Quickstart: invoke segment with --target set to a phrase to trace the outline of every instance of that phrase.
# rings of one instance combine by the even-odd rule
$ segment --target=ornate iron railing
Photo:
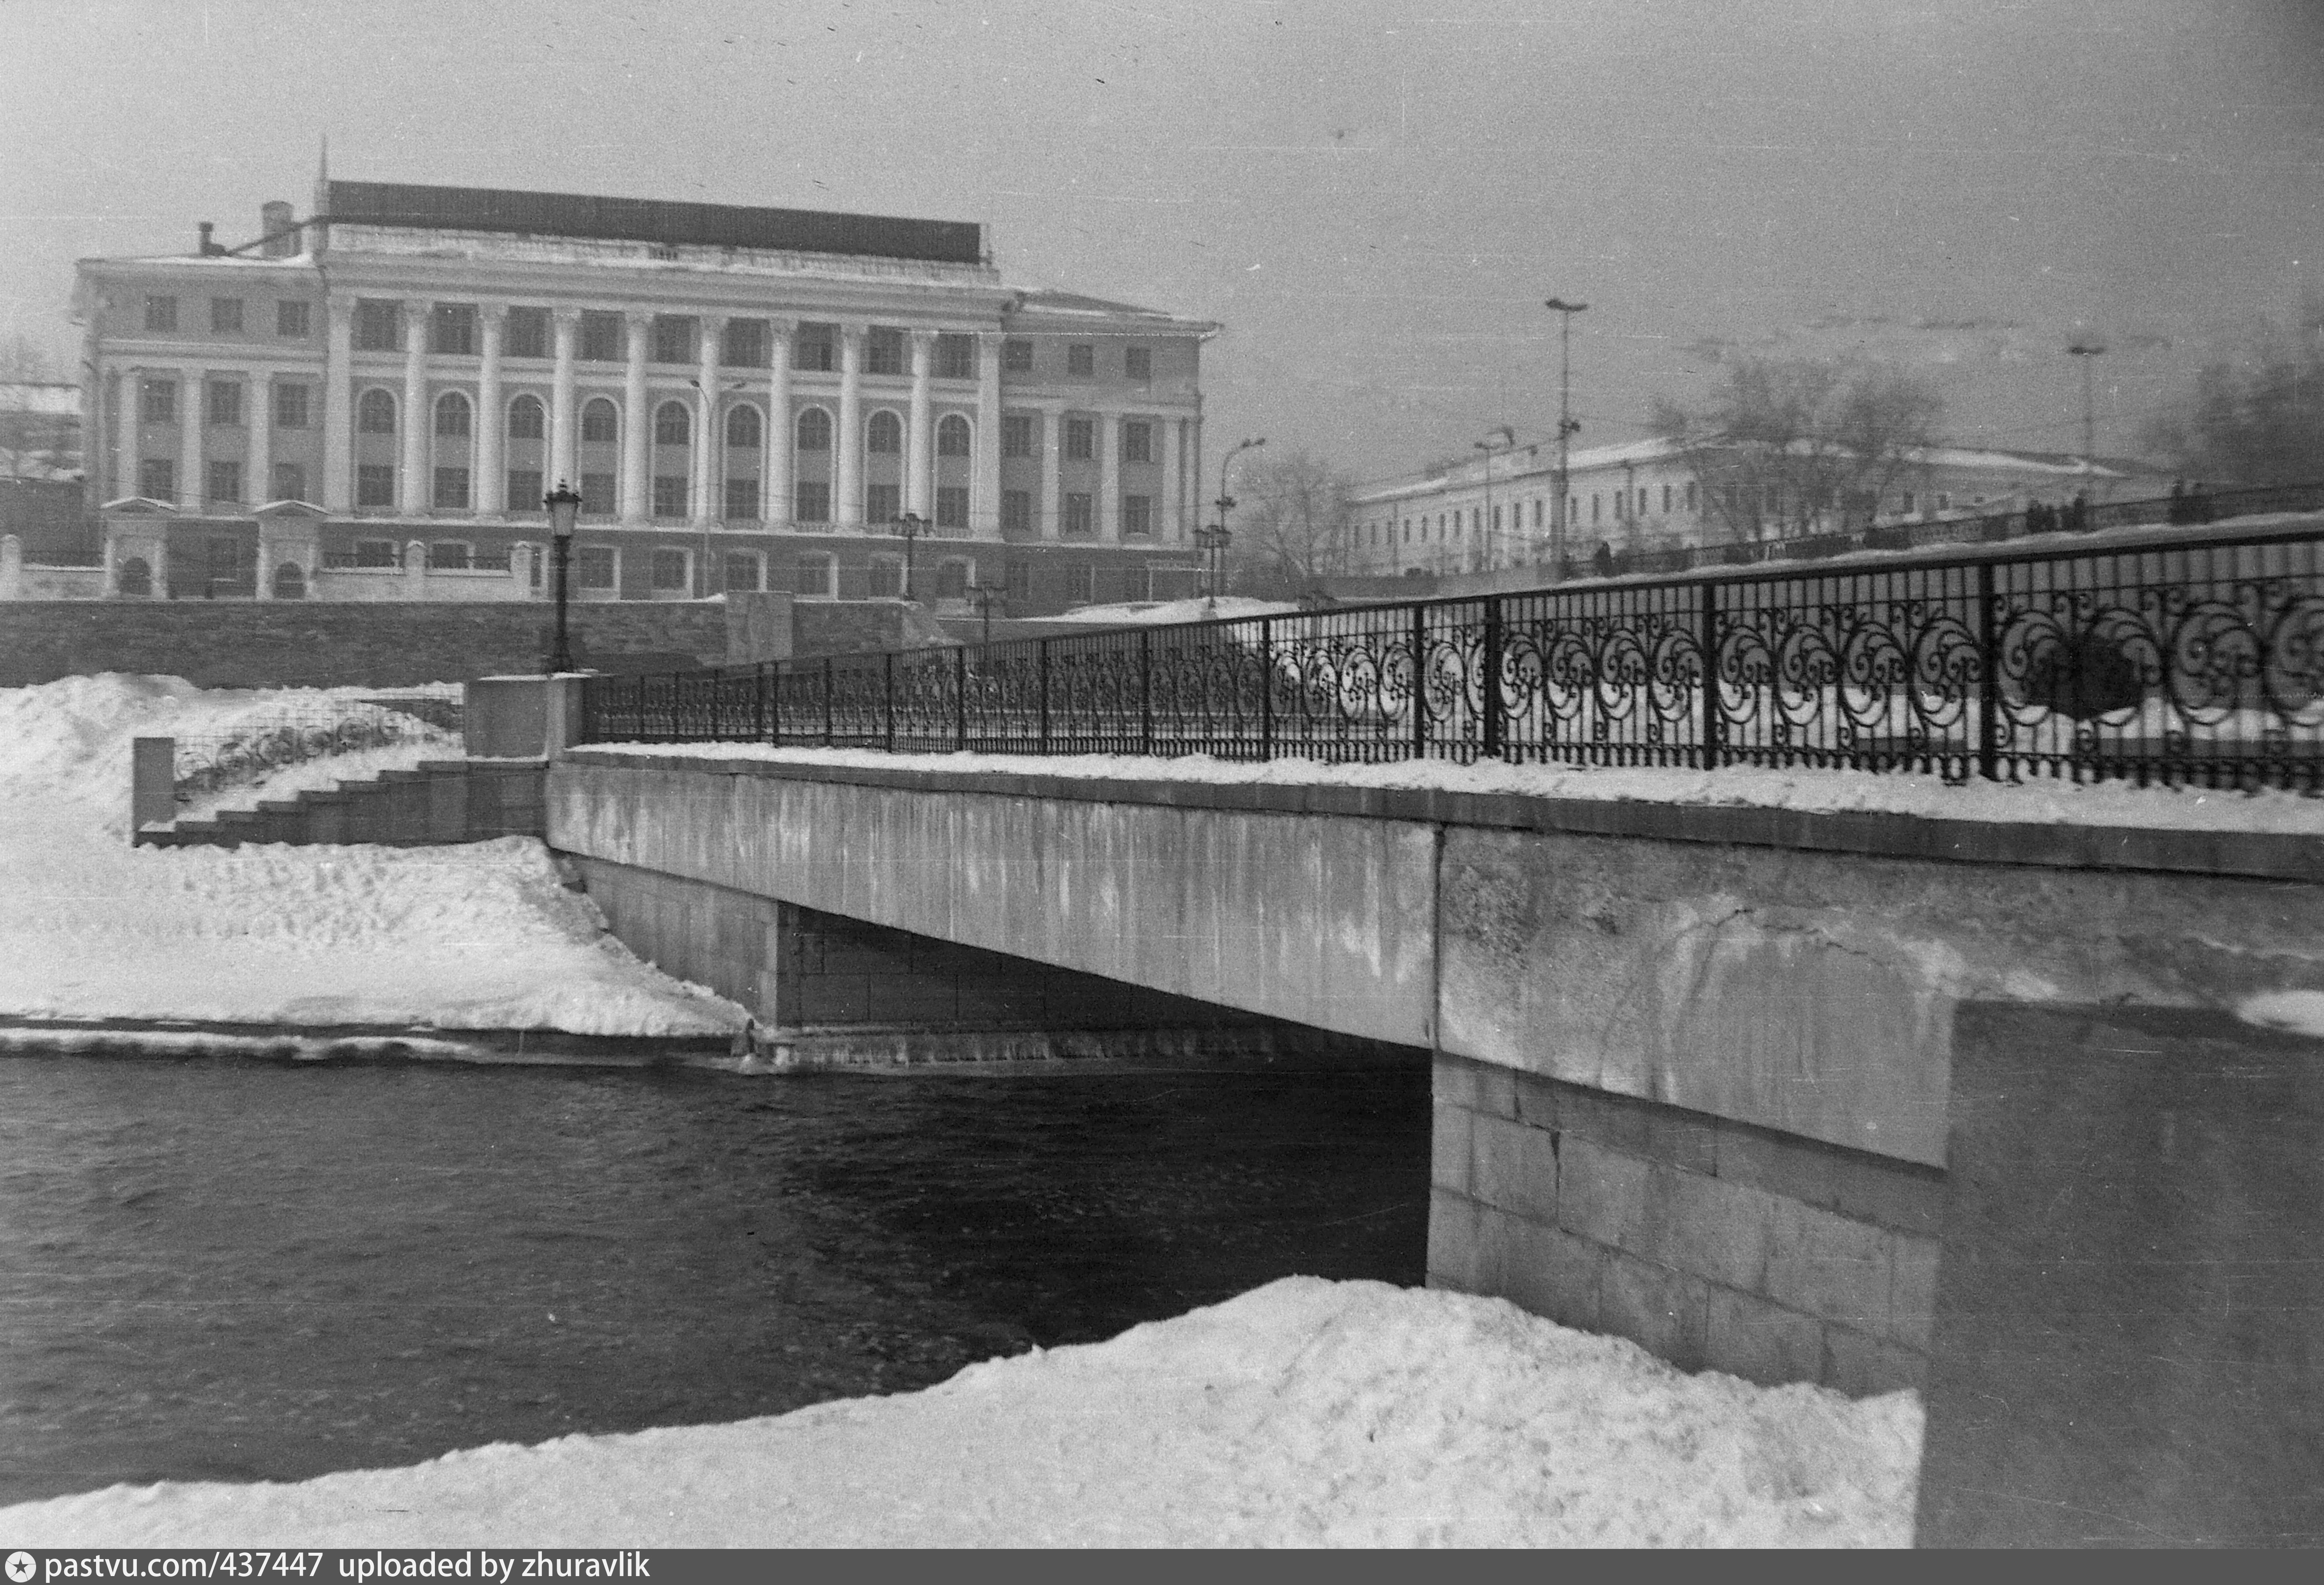
[[[383,695],[342,703],[282,710],[232,733],[176,737],[172,769],[172,794],[180,804],[234,786],[260,781],[289,764],[408,743],[442,744],[447,755],[460,752],[464,707],[460,699],[435,694]]]
[[[2198,528],[2129,544],[2024,556],[1997,547],[1950,558],[1757,568],[1646,582],[1591,581],[1533,591],[891,653],[837,656],[733,668],[587,680],[584,687],[586,741],[742,741],[907,751],[1299,757],[1365,761],[1422,757],[1598,765],[1836,767],[2015,780],[2039,776],[2324,792],[2324,531],[2306,526],[2237,535]]]

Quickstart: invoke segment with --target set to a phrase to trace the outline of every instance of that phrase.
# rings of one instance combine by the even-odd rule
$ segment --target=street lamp
[[[555,553],[555,585],[556,615],[555,640],[549,668],[552,674],[567,673],[574,669],[568,640],[567,615],[568,594],[567,577],[572,539],[583,497],[562,480],[543,499],[549,514]]]
[[[2080,360],[2083,377],[2084,399],[2084,472],[2094,481],[2095,476],[2093,359],[2107,351],[2105,346],[2093,340],[2077,340],[2067,348],[2069,355]]]
[[[1558,429],[1559,460],[1557,474],[1557,493],[1553,517],[1551,559],[1558,576],[1562,577],[1565,556],[1568,499],[1570,494],[1569,439],[1581,427],[1570,415],[1570,333],[1572,316],[1587,309],[1587,303],[1570,303],[1555,297],[1545,300],[1545,307],[1561,315],[1561,401]]]
[[[908,512],[890,523],[890,532],[904,539],[907,557],[902,586],[902,597],[908,600],[912,598],[913,548],[917,539],[931,528],[929,521],[913,513]]]
[[[1499,539],[1498,522],[1493,516],[1490,488],[1491,479],[1490,469],[1496,448],[1491,443],[1494,436],[1502,437],[1502,449],[1514,448],[1515,438],[1513,429],[1505,425],[1489,431],[1486,439],[1472,443],[1473,447],[1484,453],[1484,498],[1482,539],[1485,557],[1489,564],[1493,558],[1493,548]]]
[[[989,645],[991,641],[990,625],[992,618],[991,608],[996,600],[1005,606],[1006,597],[1010,592],[1009,586],[1005,582],[999,585],[975,585],[971,587],[970,595],[975,604],[982,622],[982,642]]]
[[[1211,529],[1197,528],[1194,537],[1196,544],[1210,556],[1212,561],[1207,598],[1213,605],[1222,579],[1224,558],[1232,539],[1225,519],[1237,502],[1228,492],[1231,467],[1234,459],[1247,450],[1262,447],[1267,443],[1264,438],[1245,439],[1228,452],[1222,461],[1220,475],[1220,494],[1215,502],[1219,511],[1218,522]]]

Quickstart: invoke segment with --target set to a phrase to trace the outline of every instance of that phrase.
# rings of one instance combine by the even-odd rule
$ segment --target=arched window
[[[867,429],[866,447],[869,452],[876,454],[896,454],[901,451],[902,427],[895,413],[882,410],[872,414]]]
[[[725,429],[725,442],[730,448],[754,450],[760,447],[761,435],[759,415],[754,408],[746,405],[735,407],[728,413]]]
[[[152,593],[152,574],[150,566],[143,558],[132,557],[120,563],[116,576],[116,588],[121,596],[149,597]]]
[[[538,399],[530,395],[521,395],[515,400],[509,409],[507,433],[510,438],[523,439],[542,439],[545,433],[545,417],[543,406]]]
[[[440,438],[468,438],[471,429],[471,407],[466,396],[456,391],[440,396],[435,406],[434,433]]]
[[[687,409],[682,402],[669,401],[663,404],[657,410],[654,424],[654,438],[656,446],[686,446],[690,438],[690,416]]]
[[[581,438],[584,442],[597,443],[613,443],[619,438],[619,410],[610,399],[600,397],[591,401],[584,407],[582,414]]]
[[[279,599],[301,599],[305,597],[306,586],[303,568],[296,561],[285,561],[276,567],[272,580],[273,595]]]
[[[831,419],[826,410],[817,408],[809,408],[801,412],[797,423],[797,448],[801,451],[828,451],[831,447]]]
[[[384,390],[374,389],[364,392],[359,402],[357,429],[362,433],[393,434],[396,428],[396,401],[392,394]]]
[[[939,422],[936,431],[936,450],[939,456],[966,456],[970,455],[971,431],[968,420],[963,415],[952,414],[945,417]]]

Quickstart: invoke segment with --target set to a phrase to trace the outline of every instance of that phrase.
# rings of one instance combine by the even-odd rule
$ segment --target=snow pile
[[[447,734],[302,760],[259,770],[251,779],[231,783],[212,792],[197,794],[177,805],[178,820],[203,819],[226,810],[254,810],[263,801],[290,800],[301,790],[328,791],[339,782],[374,779],[389,769],[411,769],[425,762],[461,759],[465,754],[458,740]]]
[[[1079,607],[1039,619],[1049,622],[1086,622],[1113,626],[1182,624],[1217,620],[1252,618],[1296,613],[1302,609],[1296,604],[1267,601],[1238,596],[1220,596],[1213,600],[1199,597],[1165,603],[1138,602]]]
[[[1763,1389],[1721,1375],[1683,1376],[1627,1341],[1567,1331],[1499,1300],[1296,1276],[1104,1343],[987,1361],[920,1394],[838,1401],[772,1419],[467,1451],[405,1470],[336,1474],[293,1485],[169,1484],[108,1490],[0,1510],[0,1528],[19,1546],[1903,1546],[1911,1541],[1923,1411],[1912,1392],[1857,1402],[1808,1385]]]
[[[1927,818],[2141,828],[2276,833],[2324,836],[2324,799],[2283,792],[2240,793],[2039,779],[2017,785],[1973,780],[1953,785],[1936,777],[1882,772],[1728,767],[1708,771],[1681,768],[1594,768],[1484,760],[1466,765],[1443,760],[1409,760],[1368,764],[1286,759],[1265,761],[1222,760],[1202,753],[1177,757],[885,752],[869,750],[779,747],[749,742],[607,743],[588,748],[678,760],[753,760],[820,767],[1296,787],[1359,787],[1623,802],[1783,808],[1807,812],[1902,814]]]
[[[106,675],[0,691],[0,1018],[179,1019],[302,1026],[366,1024],[466,1028],[549,1028],[602,1036],[722,1035],[743,1024],[742,1009],[659,973],[607,935],[594,906],[566,889],[544,846],[530,838],[439,848],[261,845],[233,850],[131,848],[127,834],[131,742],[136,735],[228,735],[283,714],[362,697],[368,690],[203,691],[179,678]],[[300,774],[320,775],[336,761],[320,760]]]

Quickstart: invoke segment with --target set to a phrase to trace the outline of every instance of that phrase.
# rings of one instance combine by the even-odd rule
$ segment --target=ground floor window
[[[688,553],[681,549],[658,548],[652,552],[651,580],[653,589],[659,593],[687,591],[690,586]]]
[[[759,515],[759,482],[755,477],[728,478],[724,483],[724,518],[728,521],[755,521]]]
[[[303,568],[298,563],[286,561],[276,567],[272,580],[272,593],[277,599],[304,599],[306,591],[306,585]]]
[[[471,565],[471,547],[466,542],[442,541],[429,543],[427,553],[427,565],[430,570],[466,570]]]
[[[872,558],[869,569],[869,594],[873,597],[895,597],[902,593],[903,564],[900,559],[882,557]]]
[[[813,553],[801,555],[798,560],[795,579],[795,593],[802,597],[828,598],[833,594],[835,562],[829,554]]]
[[[724,589],[735,592],[758,592],[761,586],[761,558],[758,554],[752,552],[729,551],[724,558]]]
[[[1087,563],[1075,563],[1067,565],[1065,570],[1067,600],[1072,603],[1087,603],[1092,600],[1093,593],[1093,568]]]
[[[611,590],[617,586],[617,553],[612,547],[579,547],[572,555],[576,584],[585,590]]]
[[[957,559],[944,561],[937,569],[935,594],[938,599],[965,599],[969,585],[969,563]]]
[[[369,539],[357,541],[355,547],[355,567],[374,568],[392,567],[399,565],[398,547],[393,540]]]

